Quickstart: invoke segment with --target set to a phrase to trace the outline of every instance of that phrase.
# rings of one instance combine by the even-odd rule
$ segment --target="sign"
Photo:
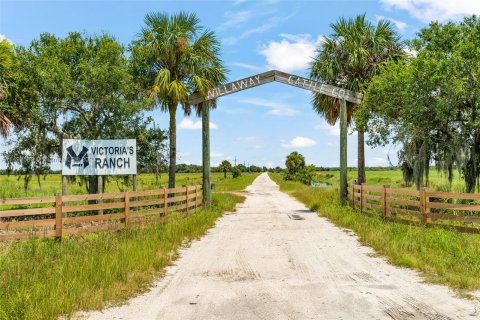
[[[352,91],[323,83],[313,80],[274,70],[263,73],[232,82],[214,88],[208,92],[205,98],[196,93],[189,96],[189,100],[190,104],[194,105],[223,96],[271,82],[275,81],[326,95],[358,104],[362,101],[363,95]]]
[[[112,140],[87,140],[63,139],[62,148],[62,175],[128,175],[137,173],[137,160],[136,139]]]

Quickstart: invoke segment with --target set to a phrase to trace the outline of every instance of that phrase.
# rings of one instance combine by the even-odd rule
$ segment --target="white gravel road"
[[[413,271],[388,265],[383,259],[374,257],[371,249],[360,244],[353,233],[340,229],[324,218],[319,217],[293,198],[279,191],[277,185],[265,174],[261,174],[247,190],[247,200],[236,208],[238,212],[224,215],[206,235],[181,252],[181,257],[174,266],[168,268],[166,277],[158,281],[149,292],[132,299],[122,306],[83,315],[89,319],[288,319],[480,319],[480,314],[475,302],[458,298],[447,287],[422,283],[422,279]]]

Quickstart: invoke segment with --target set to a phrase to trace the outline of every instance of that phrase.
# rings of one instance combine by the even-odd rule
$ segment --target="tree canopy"
[[[399,159],[406,175],[410,172],[418,187],[428,184],[428,175],[430,163],[434,161],[438,169],[446,171],[451,183],[453,167],[458,167],[465,181],[465,190],[473,193],[480,174],[480,140],[479,101],[480,53],[477,48],[480,47],[480,21],[475,15],[457,23],[451,22],[444,24],[434,22],[419,32],[416,38],[409,43],[409,49],[412,54],[401,61],[388,63],[383,69],[381,74],[373,78],[366,95],[366,103],[373,108],[375,112],[368,125],[371,145],[383,145],[392,142],[400,145]]]
[[[170,155],[169,168],[169,187],[175,187],[176,159],[176,115],[178,104],[182,106],[185,114],[190,115],[191,107],[188,102],[188,96],[196,91],[204,97],[210,89],[225,81],[226,70],[220,58],[220,44],[214,33],[201,26],[198,17],[194,14],[181,12],[174,15],[170,15],[163,13],[155,13],[147,14],[145,18],[145,24],[138,37],[131,46],[133,74],[149,98],[151,105],[159,106],[162,111],[168,112],[170,116],[169,129],[169,151]]]

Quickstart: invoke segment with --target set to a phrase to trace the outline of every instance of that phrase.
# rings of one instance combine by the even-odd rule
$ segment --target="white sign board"
[[[112,140],[87,140],[63,139],[62,154],[62,175],[128,175],[137,173],[137,162],[136,139]]]

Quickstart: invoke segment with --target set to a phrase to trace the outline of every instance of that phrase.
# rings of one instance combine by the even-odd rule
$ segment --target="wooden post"
[[[134,192],[137,191],[137,175],[135,175],[137,174],[133,175],[133,190]],[[133,211],[137,211],[138,209],[138,207],[134,207],[133,210]],[[138,197],[136,197],[135,196],[134,201],[138,201]]]
[[[195,203],[194,210],[195,212],[197,211],[198,199],[197,190],[197,186],[195,183],[195,191],[194,189],[195,195]]]
[[[428,189],[427,187],[425,198],[425,204],[426,222],[427,224],[431,223],[431,219],[430,212],[431,209],[429,205],[430,200],[429,202],[430,197],[428,195]]]
[[[98,176],[98,181],[97,179],[98,185],[98,194],[102,194],[103,192],[103,176]],[[104,212],[103,209],[99,209],[101,210],[98,210],[98,215],[103,215]],[[103,199],[98,199],[97,202],[98,204],[102,204],[103,203]]]
[[[360,212],[363,213],[363,187],[365,184],[366,183],[361,183],[360,186]]]
[[[429,202],[429,196],[427,195],[428,191],[428,188],[424,187],[420,192],[421,205],[422,215],[422,222],[427,225],[427,224],[431,223],[430,211]]]
[[[62,237],[63,223],[62,197],[59,193],[55,194],[55,238],[60,241]]]
[[[128,226],[128,218],[130,207],[130,198],[128,190],[125,190],[124,195],[124,227],[127,228]]]
[[[427,222],[427,212],[426,208],[427,208],[426,192],[425,188],[421,188],[419,191],[420,197],[420,206],[422,221],[425,225]]]
[[[388,185],[384,184],[383,186],[382,193],[382,210],[383,218],[385,219],[387,216],[387,191]]]
[[[347,174],[348,174],[347,169],[347,133],[348,135],[347,126],[347,111],[346,100],[340,98],[340,202],[342,206],[346,206],[347,186],[347,179],[348,181]]]
[[[67,195],[67,186],[68,180],[67,182],[67,177],[66,175],[62,175],[62,195]]]
[[[163,189],[164,193],[163,193],[164,195],[164,199],[163,197],[164,203],[163,212],[163,216],[166,216],[168,212],[168,201],[167,203],[168,196],[168,192],[166,188],[164,187]]]
[[[389,204],[387,201],[387,189],[390,188],[390,185],[384,185],[383,192],[383,200],[384,216],[385,218],[389,218],[391,216],[389,208],[390,205]]]
[[[203,188],[203,204],[204,208],[211,209],[211,191],[210,168],[210,137],[209,116],[210,106],[208,101],[204,101],[202,107],[202,153],[203,175],[203,182],[202,180]]]
[[[186,195],[185,200],[186,198],[186,212],[188,215],[189,211],[189,203],[188,198],[189,194],[187,193],[189,192],[188,189],[188,185],[186,185],[185,189]]]
[[[355,195],[355,190],[356,180],[353,184],[352,182],[352,199],[351,204],[352,208],[355,208],[355,199],[356,193]]]

